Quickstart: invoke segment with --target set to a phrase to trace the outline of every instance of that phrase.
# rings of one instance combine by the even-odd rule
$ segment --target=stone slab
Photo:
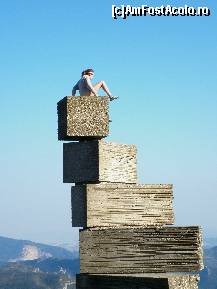
[[[153,276],[151,277],[125,276],[97,275],[81,274],[76,274],[76,288],[79,289],[198,289],[198,285],[199,277],[198,275],[179,275]]]
[[[106,142],[102,140],[93,140],[89,141],[77,142],[63,143],[63,183],[96,183],[100,182],[129,183],[137,183],[136,156],[136,149],[135,145],[119,144],[112,142]]]
[[[89,139],[93,138],[100,139],[109,135],[109,101],[108,97],[86,96],[65,96],[62,100],[58,102],[57,106],[58,120],[58,140],[74,140]]]
[[[114,229],[89,229],[80,231],[80,273],[99,274],[125,274],[148,273],[185,272],[194,272],[203,269],[202,238],[201,227],[193,226],[191,227],[164,227],[158,228],[154,227],[140,228]]]
[[[90,227],[112,227],[137,226],[170,225],[174,223],[174,215],[172,203],[173,197],[172,185],[161,184],[151,185],[126,184],[122,183],[101,183],[99,184],[76,185],[71,188],[72,220],[72,226],[85,228]]]

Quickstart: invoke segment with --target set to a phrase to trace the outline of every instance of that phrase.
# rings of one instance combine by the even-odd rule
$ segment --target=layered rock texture
[[[178,227],[174,226],[173,198],[173,186],[169,184],[145,184],[141,185],[137,183],[137,168],[136,147],[132,145],[105,142],[102,138],[108,135],[109,128],[108,97],[85,96],[79,97],[66,97],[58,103],[58,139],[63,140],[75,140],[79,142],[63,143],[63,182],[68,183],[74,183],[71,189],[72,219],[72,226],[84,228],[80,232],[80,273],[77,277],[77,289],[192,289],[197,289],[198,276],[185,274],[191,272],[196,272],[203,268],[202,245],[202,234],[200,226]]]
[[[81,273],[105,274],[107,273],[116,274],[131,274],[142,273],[165,272],[186,272],[197,271],[203,268],[203,263],[201,243],[201,233],[199,227],[166,227],[158,228],[146,227],[148,228],[108,229],[91,229],[80,231],[80,269]]]
[[[77,185],[71,188],[72,222],[73,227],[114,227],[137,226],[144,227],[150,225],[171,225],[174,221],[174,217],[172,205],[173,196],[172,185],[141,185],[137,184],[111,183],[102,183],[98,184]]]

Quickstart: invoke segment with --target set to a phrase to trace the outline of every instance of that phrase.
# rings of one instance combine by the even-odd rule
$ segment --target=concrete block
[[[94,141],[89,141],[65,143],[63,145],[63,183],[93,183],[104,182],[137,183],[136,157],[136,148],[134,145],[118,144],[117,143],[93,140]]]
[[[148,273],[185,272],[200,271],[203,267],[202,244],[201,230],[198,226],[191,227],[163,227],[159,228],[153,227],[142,228],[112,229],[89,229],[80,231],[80,273],[99,274],[129,274]]]
[[[172,185],[162,185],[164,184],[150,185],[127,184],[121,183],[102,183],[98,184],[77,185],[71,188],[72,212],[72,227],[115,227],[132,226],[169,225],[173,224],[174,220],[174,216],[172,204],[173,196]]]
[[[163,276],[159,275],[147,276],[125,276],[103,275],[76,274],[76,288],[79,289],[198,289],[198,285],[199,277],[198,275],[168,275]]]
[[[58,119],[58,140],[78,140],[95,138],[98,139],[108,136],[109,132],[109,102],[108,97],[84,96],[67,96],[60,101],[59,101],[57,105]]]

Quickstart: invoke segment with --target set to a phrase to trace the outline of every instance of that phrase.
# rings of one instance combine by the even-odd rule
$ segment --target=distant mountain
[[[33,269],[27,266],[15,263],[10,263],[0,268],[0,289],[40,289],[75,289],[75,280],[68,277],[63,271],[58,274],[54,273],[44,273],[37,269]]]
[[[217,246],[217,238],[211,237],[213,238],[210,237],[208,238],[204,238],[204,248],[207,249]]]
[[[78,255],[79,251],[79,246],[78,244],[66,243],[57,243],[52,245],[56,246],[61,247],[73,253],[73,255],[74,253],[76,257],[76,254],[78,258],[79,253]],[[216,243],[217,245],[217,242]]]
[[[0,237],[0,265],[7,262],[13,262],[31,260],[52,258],[63,259],[72,259],[76,256],[73,253],[61,247],[47,245],[26,240],[18,240],[10,238],[2,237]]]
[[[209,264],[212,259],[212,262],[214,258],[215,260],[215,264],[217,261],[217,245],[213,247],[208,249],[205,249],[205,254],[206,258],[209,262]]]
[[[41,271],[51,273],[56,273],[63,272],[72,278],[75,277],[76,274],[79,273],[79,258],[73,259],[61,259],[50,258],[43,260],[39,259],[37,260],[25,261],[20,264],[31,267],[35,269],[39,269]]]
[[[42,244],[24,240],[17,240],[9,238],[0,237],[0,289],[47,289],[62,289],[67,288],[58,283],[62,280],[70,284],[67,289],[75,288],[74,280],[75,278],[75,274],[79,272],[79,260],[77,250],[73,253],[61,247]],[[217,289],[217,246],[204,250],[204,257],[205,269],[200,274],[201,280],[199,289]]]
[[[217,289],[217,246],[215,246],[215,247],[207,249],[204,250],[204,259],[205,269],[201,272],[200,277],[201,277],[200,288],[203,289]]]

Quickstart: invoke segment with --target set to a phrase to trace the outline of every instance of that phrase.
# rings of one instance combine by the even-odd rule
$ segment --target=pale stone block
[[[160,275],[144,276],[132,276],[134,275],[128,276],[124,275],[120,276],[108,275],[98,275],[80,274],[76,274],[76,288],[79,289],[198,289],[198,285],[199,277],[198,275],[171,275],[165,274],[165,276]]]
[[[59,101],[57,105],[58,119],[58,140],[78,140],[95,138],[98,139],[108,136],[109,132],[109,102],[108,97],[84,96],[67,96],[60,101]]]
[[[117,144],[118,143],[92,140],[94,141],[89,141],[65,143],[63,145],[63,183],[96,183],[100,182],[129,183],[137,183],[136,156],[136,149],[135,145]]]
[[[122,183],[102,183],[98,184],[77,185],[71,188],[72,210],[72,227],[116,227],[131,226],[170,225],[174,223],[174,216],[172,204],[173,196],[172,185],[165,185],[161,184],[151,185],[126,184]]]
[[[203,269],[202,239],[200,227],[195,226],[190,227],[163,227],[159,228],[153,227],[142,228],[96,229],[80,230],[80,272],[92,274],[130,274],[147,273],[188,272],[194,272]]]

